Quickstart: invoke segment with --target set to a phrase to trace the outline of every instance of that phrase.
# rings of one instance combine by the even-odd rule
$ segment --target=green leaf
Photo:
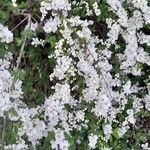
[[[12,115],[17,117],[18,115],[14,108],[10,110],[10,112]]]
[[[51,48],[55,48],[56,38],[56,36],[49,36],[46,38],[46,42],[50,43],[51,47]]]
[[[113,130],[113,136],[117,139],[119,139],[118,130],[118,128],[117,128]]]

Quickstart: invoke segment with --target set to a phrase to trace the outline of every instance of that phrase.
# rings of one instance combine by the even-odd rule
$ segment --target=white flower
[[[17,7],[16,0],[12,0],[13,6],[16,7]]]
[[[9,31],[8,27],[4,27],[1,23],[0,26],[0,41],[3,42],[9,43],[13,41],[13,33],[10,31]]]
[[[85,115],[85,113],[84,112],[80,110],[81,111],[77,111],[76,114],[76,118],[78,121],[82,120],[80,121],[84,121]]]
[[[121,29],[119,24],[115,23],[114,23],[111,28],[109,32],[108,31],[107,35],[109,38],[108,40],[107,38],[106,44],[107,42],[108,47],[111,42],[111,44],[115,44],[116,39],[117,40],[120,30]]]
[[[62,15],[66,16],[68,15],[68,11],[71,9],[71,5],[69,4],[68,0],[47,0],[49,1],[44,2],[46,1],[41,2],[41,6],[40,10],[42,14],[42,16],[41,20],[43,20],[46,15],[48,12],[48,11],[52,10],[52,14],[53,16],[57,16],[57,13],[62,12]]]
[[[27,144],[24,143],[26,142],[22,140],[20,141],[16,144],[9,145],[5,146],[4,147],[5,150],[11,150],[9,149],[14,150],[28,150],[29,148]]]
[[[145,104],[145,108],[149,111],[150,111],[150,94],[146,94],[144,97],[144,100],[143,100]]]
[[[93,6],[94,11],[97,17],[98,16],[102,13],[101,12],[99,8],[98,10],[98,5],[96,1],[92,6]]]
[[[144,150],[150,150],[150,147],[148,145],[150,144],[146,143],[145,144],[141,144],[141,146],[143,149]]]
[[[147,1],[145,0],[133,0],[132,2],[134,6],[135,7],[143,9],[143,8],[147,6]]]
[[[60,27],[61,22],[59,18],[57,17],[56,16],[53,20],[52,16],[51,18],[47,20],[43,28],[46,33],[51,33],[51,32],[55,33],[58,29],[59,25]]]
[[[105,124],[107,125],[103,126],[103,129],[106,139],[109,139],[111,134],[112,134],[112,128],[111,124]]]
[[[67,74],[67,72],[73,74],[74,70],[74,68],[72,66],[72,59],[67,56],[61,56],[63,57],[58,57],[57,60],[57,64],[55,68],[54,67],[54,71],[50,76],[50,80],[51,80],[55,77],[56,77],[60,80],[64,78],[65,78],[65,77]]]
[[[92,113],[93,112],[97,115],[95,116],[107,118],[108,114],[107,114],[111,107],[111,100],[107,97],[108,96],[104,94],[102,95],[103,94],[99,94],[97,101],[95,103],[95,108],[92,109]]]
[[[44,44],[45,40],[39,39],[36,37],[37,38],[32,38],[32,40],[31,44],[35,46],[36,47],[39,45],[44,46]]]
[[[35,23],[31,22],[31,25],[30,30],[32,31],[36,31],[37,27],[38,27],[38,23],[36,21]]]
[[[89,143],[88,144],[91,149],[92,149],[96,148],[97,140],[98,140],[98,136],[93,134],[92,134],[87,138],[89,139]]]
[[[52,149],[59,150],[68,150],[69,144],[67,140],[65,139],[64,132],[60,129],[55,130],[57,129],[54,130],[55,136],[55,140],[52,140],[51,143],[52,147],[51,145]]]
[[[127,81],[125,85],[123,85],[123,90],[127,95],[131,93],[132,93],[131,88],[131,81]]]
[[[119,137],[123,137],[123,135],[127,132],[130,127],[127,125],[125,126],[121,126],[123,127],[119,128],[118,133]]]
[[[134,117],[134,113],[132,109],[128,109],[127,111],[128,117],[127,115],[126,121],[127,119],[129,123],[134,124],[135,124],[136,120]]]

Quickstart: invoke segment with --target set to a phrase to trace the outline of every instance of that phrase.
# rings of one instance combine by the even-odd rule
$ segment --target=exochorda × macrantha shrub
[[[148,136],[137,144],[132,145],[124,138],[132,128],[138,129],[136,122],[139,114],[143,111],[149,113],[150,99],[150,91],[149,76],[146,69],[150,64],[150,57],[149,53],[150,37],[141,30],[145,27],[149,25],[150,20],[149,16],[150,12],[150,8],[146,0],[122,1],[116,0],[88,1],[71,2],[67,0],[43,0],[37,3],[41,5],[36,8],[27,9],[27,12],[23,11],[19,14],[27,17],[13,29],[14,34],[9,30],[7,26],[0,24],[0,41],[5,42],[5,46],[13,40],[18,35],[14,30],[17,27],[26,20],[26,25],[23,30],[23,38],[20,51],[15,65],[13,62],[15,57],[9,51],[0,61],[0,115],[3,119],[3,127],[7,126],[6,121],[11,122],[15,130],[15,137],[12,142],[7,137],[7,130],[2,133],[2,145],[3,149],[18,150],[27,149],[53,149],[57,150],[90,149],[110,150],[113,149],[118,150],[123,148],[128,149],[148,149]],[[20,70],[25,73],[29,70],[25,68],[21,70],[20,66],[23,58],[27,56],[27,52],[32,55],[32,49],[26,52],[26,48],[30,46],[38,50],[44,48],[49,50],[47,61],[43,60],[42,64],[51,66],[51,62],[55,61],[50,74],[45,74],[49,77],[49,81],[53,83],[49,88],[50,94],[45,93],[45,99],[42,104],[32,107],[27,104],[24,99],[24,93],[21,80],[17,79],[14,73]],[[108,31],[100,39],[101,35],[97,35],[94,30],[98,21],[105,24],[106,29],[98,29]],[[26,3],[22,4],[16,1],[11,2],[14,7],[13,14],[18,13]],[[45,38],[38,37],[39,32],[43,33]],[[43,77],[39,68],[40,75],[36,82]],[[38,21],[32,11],[35,11]],[[14,40],[14,45],[20,42]],[[12,47],[8,44],[7,49]],[[34,65],[38,68],[41,65]],[[31,1],[28,6],[32,5]]]

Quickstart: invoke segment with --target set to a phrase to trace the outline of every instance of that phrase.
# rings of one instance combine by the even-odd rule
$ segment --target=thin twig
[[[24,49],[28,38],[28,34],[26,34],[23,40],[23,44],[22,44],[20,52],[18,57],[17,62],[16,70],[20,69],[19,68],[19,64],[20,66],[21,59],[24,54]],[[28,20],[27,29],[25,29],[30,31],[31,25],[31,14],[28,14],[27,19],[28,17]]]
[[[18,24],[10,31],[13,31],[26,20],[28,17],[25,18]]]

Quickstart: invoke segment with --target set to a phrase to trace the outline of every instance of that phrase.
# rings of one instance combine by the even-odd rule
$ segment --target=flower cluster
[[[0,42],[6,45],[14,40],[17,43],[15,48],[22,47],[18,55],[18,49],[16,54],[8,53],[0,60],[0,117],[5,121],[11,122],[16,130],[16,136],[13,142],[3,141],[4,149],[17,150],[27,150],[40,148],[45,150],[50,148],[55,150],[84,149],[98,149],[103,150],[120,149],[125,145],[121,145],[127,133],[133,129],[138,130],[138,126],[139,114],[144,111],[147,114],[150,110],[150,78],[149,74],[150,60],[150,54],[149,50],[150,42],[150,35],[144,29],[150,24],[150,8],[146,0],[135,0],[131,1],[119,0],[106,0],[104,6],[109,16],[104,16],[103,7],[100,1],[85,1],[81,0],[80,2],[65,0],[44,0],[38,3],[37,11],[31,15],[27,13],[28,23],[24,28],[21,41],[23,41],[22,46],[15,37],[20,33],[14,31],[14,35],[7,27],[0,24]],[[19,73],[22,71],[32,76],[38,72],[41,76],[31,83],[34,92],[36,92],[35,86],[38,85],[38,91],[44,91],[44,99],[42,103],[29,106],[25,100],[27,90],[23,87],[26,80],[16,79],[15,72]],[[138,143],[138,146],[134,149],[149,149],[148,139],[141,139],[144,141]],[[15,55],[22,58],[19,62],[14,63]],[[26,99],[30,99],[36,93],[30,93]],[[45,82],[43,87],[39,87],[41,81]],[[43,68],[44,73],[39,69],[40,63]],[[16,1],[12,1],[13,6],[17,7]],[[34,67],[30,74],[28,67]],[[48,143],[48,148],[43,144]],[[34,64],[34,58],[38,63]],[[75,13],[78,11],[84,14]],[[27,15],[23,11],[22,15]],[[99,23],[102,24],[99,29]],[[23,21],[17,25],[18,27]],[[126,8],[126,5],[131,7]],[[15,8],[14,13],[17,13]],[[48,91],[46,88],[48,84]]]
[[[1,24],[0,25],[0,41],[3,42],[9,43],[13,41],[13,33],[7,28],[9,27],[6,27]]]

